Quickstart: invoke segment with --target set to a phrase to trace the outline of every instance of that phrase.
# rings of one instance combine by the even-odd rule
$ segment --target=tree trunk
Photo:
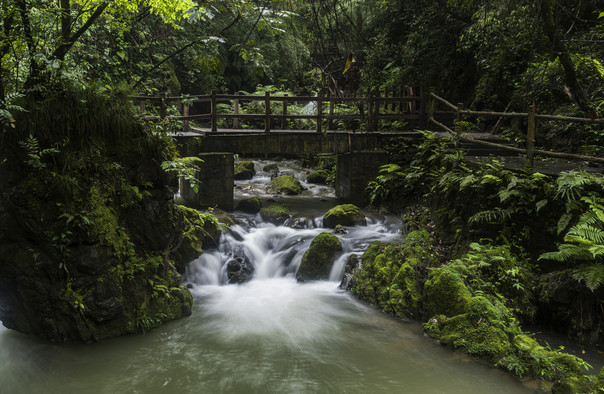
[[[572,97],[580,109],[589,117],[597,117],[594,109],[590,105],[586,95],[578,80],[575,68],[569,53],[565,45],[561,40],[555,24],[554,14],[555,0],[542,0],[541,5],[540,14],[543,28],[550,42],[554,55],[558,57],[564,70],[566,84],[571,93]]]

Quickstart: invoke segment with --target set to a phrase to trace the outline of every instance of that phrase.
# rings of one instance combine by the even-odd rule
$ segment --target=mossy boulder
[[[253,198],[242,199],[237,205],[236,210],[242,212],[254,214],[259,212],[262,207],[262,203],[259,197],[251,197]]]
[[[308,175],[307,180],[307,182],[316,184],[327,185],[330,174],[327,170],[321,169],[323,170],[319,170],[315,171]]]
[[[279,172],[279,167],[277,163],[273,163],[266,165],[263,167],[263,171],[270,174],[272,179],[278,176]]]
[[[359,208],[352,204],[341,204],[343,205],[338,205],[332,208],[324,215],[323,222],[323,227],[330,228],[334,228],[338,225],[347,226],[366,225],[367,223],[365,216]]]
[[[384,244],[376,241],[371,243],[361,258],[362,262],[362,270],[357,270],[351,282],[353,293],[362,299],[378,305],[385,311],[399,317],[419,317],[419,313],[421,298],[420,286],[415,269],[418,263],[417,259],[411,257],[414,253],[411,245],[402,245]]]
[[[323,232],[313,239],[308,250],[307,250],[302,259],[296,277],[299,281],[318,280],[325,280],[329,278],[330,272],[333,264],[337,256],[342,250],[342,245],[336,236],[327,232]]]
[[[18,120],[12,134],[4,136],[0,147],[0,162],[4,163],[0,176],[0,320],[8,328],[55,342],[91,342],[122,335],[140,332],[190,314],[193,300],[190,291],[181,285],[181,277],[168,256],[183,240],[186,218],[174,202],[169,177],[159,163],[168,159],[170,150],[165,140],[145,129],[129,113],[127,99],[78,88],[65,87],[61,93],[40,98],[34,97],[23,103],[28,120]],[[26,141],[43,149],[60,146],[60,152],[42,155],[36,167],[24,161],[27,157],[19,142]],[[92,117],[85,127],[72,114],[85,113]],[[64,139],[69,130],[69,141]]]
[[[170,257],[173,259],[175,267],[180,274],[184,273],[185,265],[200,256],[204,248],[208,249],[217,247],[222,234],[222,230],[216,217],[212,214],[208,212],[202,212],[195,209],[179,205],[179,209],[183,212],[185,220],[185,226],[182,241],[178,247],[171,252]]]
[[[234,171],[234,180],[243,180],[252,179],[256,173],[255,169],[254,162],[250,161],[242,161],[235,164]]]
[[[426,317],[442,314],[448,316],[453,316],[464,313],[467,306],[471,298],[471,294],[461,278],[460,274],[446,266],[434,270],[429,274],[429,278],[424,285],[424,312]]]
[[[303,185],[295,178],[289,175],[281,175],[271,181],[267,187],[267,193],[273,193],[291,195],[297,195],[301,193],[304,189]]]
[[[275,224],[280,225],[284,224],[287,220],[291,217],[290,212],[287,206],[279,204],[272,204],[267,207],[260,209],[260,215],[264,221]]]

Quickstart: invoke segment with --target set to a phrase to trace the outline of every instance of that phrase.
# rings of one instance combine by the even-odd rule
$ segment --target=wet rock
[[[287,175],[281,175],[271,181],[267,187],[267,193],[274,193],[290,195],[297,195],[301,193],[304,189],[303,185],[298,180],[291,176]]]
[[[252,179],[256,173],[253,161],[241,161],[235,165],[234,170],[234,180],[243,180]]]
[[[243,253],[237,253],[240,254],[236,257],[234,257],[227,263],[226,274],[227,272],[228,283],[233,284],[240,284],[248,281],[252,279],[254,274],[255,267],[250,261],[248,257]]]
[[[348,226],[367,225],[365,216],[358,207],[352,204],[342,204],[344,205],[339,205],[331,209],[324,215],[323,222],[323,226],[327,228],[335,228],[337,225]]]
[[[252,198],[244,199],[239,202],[236,208],[237,211],[254,214],[259,212],[262,206],[262,203],[259,197],[253,197]]]
[[[329,275],[333,264],[337,256],[342,251],[342,245],[336,236],[330,233],[324,232],[313,239],[309,248],[302,258],[296,277],[298,281],[319,280],[324,280],[329,279]]]
[[[339,224],[335,226],[334,233],[342,235],[350,233],[348,228],[343,226]]]
[[[339,287],[344,290],[349,291],[355,286],[356,282],[356,276],[361,268],[361,261],[356,254],[351,254],[348,258],[346,262],[345,268],[344,275]]]
[[[216,248],[222,235],[222,231],[215,216],[207,212],[201,212],[197,210],[183,206],[179,206],[185,218],[185,227],[181,243],[171,252],[170,257],[174,262],[175,267],[180,274],[184,273],[185,265],[200,256],[204,249]]]
[[[292,228],[297,229],[304,229],[308,228],[308,219],[304,217],[300,218],[296,218],[293,222],[291,226]]]
[[[328,171],[326,170],[317,170],[308,175],[307,180],[307,182],[316,184],[327,185],[327,181],[330,175]]]
[[[263,171],[269,173],[271,177],[271,179],[276,178],[279,174],[279,167],[277,163],[272,163],[267,165],[266,165],[263,167]]]
[[[277,204],[273,204],[260,210],[260,215],[264,221],[278,225],[284,224],[291,216],[287,207],[283,205]]]

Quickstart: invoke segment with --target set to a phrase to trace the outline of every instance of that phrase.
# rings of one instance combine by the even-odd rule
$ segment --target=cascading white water
[[[351,227],[347,234],[338,235],[344,249],[341,257],[335,263],[328,281],[298,283],[293,276],[312,239],[323,230],[320,217],[328,207],[334,205],[333,190],[308,185],[304,199],[280,198],[294,208],[294,217],[305,217],[309,228],[299,229],[262,223],[258,216],[238,214],[240,224],[233,225],[221,241],[218,250],[208,251],[188,266],[185,277],[194,297],[194,310],[190,317],[173,322],[143,335],[118,338],[90,346],[63,346],[47,344],[17,333],[0,329],[0,391],[8,393],[169,393],[396,393],[495,393],[508,394],[533,392],[502,372],[472,361],[466,356],[454,353],[422,337],[420,325],[392,319],[383,313],[358,302],[338,287],[347,256],[352,253],[361,254],[370,242],[377,239],[387,241],[400,239],[398,219],[391,217],[370,217],[368,227]],[[226,265],[230,258],[243,255],[255,266],[255,275],[251,281],[238,285],[227,285]],[[248,195],[262,195],[267,175],[261,173],[255,180],[239,183],[238,193]]]

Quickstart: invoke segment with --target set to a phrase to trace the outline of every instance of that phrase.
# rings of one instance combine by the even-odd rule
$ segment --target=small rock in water
[[[228,283],[233,284],[240,284],[248,281],[252,279],[254,272],[254,265],[250,261],[246,255],[242,253],[242,254],[238,256],[231,259],[227,264],[227,273]]]
[[[296,219],[295,219],[292,225],[292,228],[297,229],[304,229],[308,228],[308,219],[306,218],[298,218]]]

